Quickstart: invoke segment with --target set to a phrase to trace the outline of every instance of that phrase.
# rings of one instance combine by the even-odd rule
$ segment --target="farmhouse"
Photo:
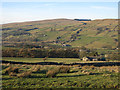
[[[83,57],[82,60],[85,61],[104,61],[107,60],[103,57]]]
[[[64,44],[61,46],[66,46],[67,47],[72,46],[68,44]]]
[[[96,58],[88,57],[83,57],[82,60],[85,61],[91,61],[96,60],[97,62],[97,59]]]

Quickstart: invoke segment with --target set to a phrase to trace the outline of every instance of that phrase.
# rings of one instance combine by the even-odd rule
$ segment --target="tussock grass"
[[[9,76],[14,77],[12,76],[17,76],[17,74],[13,72],[11,72],[10,71]]]
[[[66,73],[70,72],[70,67],[68,66],[62,66],[55,68],[54,66],[53,69],[48,70],[48,72],[46,74],[47,77],[54,77],[59,73]]]
[[[75,67],[81,67],[81,65],[72,65]]]
[[[99,68],[101,69],[100,70],[112,72],[119,73],[119,69],[118,66],[103,66]]]
[[[11,66],[10,64],[9,68],[6,63],[6,65],[7,67],[2,70],[4,70],[8,69],[8,71],[13,70],[10,68],[14,68],[19,66],[19,73],[16,73],[12,72],[12,71],[5,75],[3,73],[3,87],[7,88],[11,87],[12,88],[18,88],[18,86],[21,88],[41,88],[47,88],[45,87],[52,88],[80,88],[78,87],[83,88],[118,88],[118,75],[117,70],[118,72],[118,66],[103,66],[99,67],[91,66],[84,66],[78,67],[80,66],[75,66],[55,65],[26,65],[28,66],[22,65],[24,66],[15,64]],[[68,71],[70,70],[70,73],[65,73]],[[32,73],[33,71],[38,73]],[[29,69],[27,68],[24,67],[29,67]],[[62,72],[59,71],[61,70]],[[68,69],[66,68],[70,68]],[[39,71],[40,69],[40,73]],[[49,78],[46,78],[47,77]]]
[[[33,66],[31,71],[34,72],[39,72],[41,67],[40,65],[36,65],[38,66]]]
[[[95,69],[95,67],[96,66],[92,65],[88,67],[91,69]]]
[[[90,69],[90,66],[86,65],[81,67],[83,68],[81,69]]]
[[[25,78],[26,77],[30,77],[32,73],[31,71],[26,71],[28,72],[24,72],[16,75],[18,76],[16,77],[21,77]]]
[[[17,67],[8,66],[10,67],[6,68],[5,73],[6,74],[10,74],[11,72],[15,73],[19,73],[19,68]]]
[[[68,66],[62,66],[59,68],[59,72],[62,73],[66,73],[70,72],[70,67]]]
[[[55,77],[59,72],[55,70],[49,70],[46,74],[47,77]]]
[[[90,70],[90,72],[83,70],[82,73],[88,75],[92,75],[93,74]]]

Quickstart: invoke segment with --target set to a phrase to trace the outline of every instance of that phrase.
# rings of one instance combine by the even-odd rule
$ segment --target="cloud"
[[[42,4],[45,6],[53,6],[55,4],[51,3],[46,3],[48,4]]]
[[[119,0],[0,0],[3,2],[44,2],[42,1],[47,2],[119,2]]]
[[[91,8],[96,9],[101,9],[106,10],[104,9],[108,10],[114,9],[116,8],[111,7],[99,6],[91,6]]]

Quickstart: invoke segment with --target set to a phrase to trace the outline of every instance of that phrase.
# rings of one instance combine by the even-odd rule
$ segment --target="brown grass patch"
[[[55,77],[58,73],[58,71],[54,70],[49,70],[46,74],[47,77]]]
[[[17,76],[17,74],[13,72],[11,72],[10,71],[9,76],[14,77],[12,76]]]
[[[26,71],[28,72],[24,72],[16,75],[18,76],[16,77],[30,77],[32,73],[31,71]]]
[[[103,66],[99,68],[102,70],[106,70],[112,72],[119,73],[119,66]]]
[[[14,67],[10,66],[5,70],[5,74],[10,74],[11,72],[15,73],[19,73],[19,68],[18,67]]]
[[[73,65],[73,67],[81,67],[81,65]]]
[[[70,72],[70,67],[66,66],[63,66],[59,67],[59,72],[62,73],[66,73]]]
[[[86,65],[81,67],[83,68],[81,69],[90,69],[90,66]]]
[[[83,74],[92,75],[94,73],[83,70],[82,72]]]
[[[32,67],[32,72],[36,72],[40,71],[41,66],[39,65],[35,66]]]

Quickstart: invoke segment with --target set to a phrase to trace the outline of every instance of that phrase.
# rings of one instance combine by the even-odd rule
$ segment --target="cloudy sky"
[[[66,18],[71,19],[77,18],[84,19],[109,19],[107,18],[117,19],[118,17],[118,2],[3,2],[2,5],[2,23],[22,22],[27,21],[43,20],[48,19]]]

